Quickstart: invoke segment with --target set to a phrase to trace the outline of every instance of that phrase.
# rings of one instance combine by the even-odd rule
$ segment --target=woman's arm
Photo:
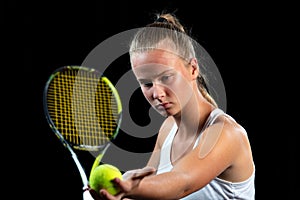
[[[139,179],[143,179],[146,176],[154,175],[155,174],[159,164],[160,156],[160,152],[165,139],[166,138],[175,122],[171,116],[164,121],[159,130],[159,131],[153,151],[146,166],[144,168],[140,169],[135,169],[127,171],[123,174],[123,180],[128,180],[132,181],[132,184],[136,183],[140,181]],[[107,197],[107,199],[121,199],[121,198],[124,194],[122,192],[116,196],[113,196],[108,193],[104,190],[102,191]],[[95,198],[99,200],[100,197]],[[95,195],[94,191],[92,191],[94,195]],[[129,200],[127,197],[126,200],[128,199]]]
[[[142,179],[122,181],[118,180],[115,181],[118,186],[122,188],[123,196],[135,199],[179,199],[203,187],[216,177],[222,173],[228,168],[232,166],[237,156],[241,150],[241,143],[238,134],[232,133],[233,128],[227,128],[221,124],[212,126],[203,133],[202,142],[200,142],[198,146],[179,161],[177,162],[172,171],[154,176],[148,176]],[[108,199],[114,199],[114,197],[112,198],[108,197]]]

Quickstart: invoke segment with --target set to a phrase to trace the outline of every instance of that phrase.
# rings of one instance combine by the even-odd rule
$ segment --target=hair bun
[[[156,21],[155,19],[155,22],[168,23],[170,22],[165,18],[163,17],[159,17]]]

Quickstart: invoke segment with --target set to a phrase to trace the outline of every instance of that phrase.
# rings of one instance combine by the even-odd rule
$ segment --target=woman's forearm
[[[176,199],[182,198],[190,188],[188,182],[188,178],[189,179],[186,174],[175,172],[169,172],[158,175],[146,177],[139,182],[132,190],[128,192],[126,196],[129,198],[138,199],[142,199],[146,200],[155,199],[165,200]]]

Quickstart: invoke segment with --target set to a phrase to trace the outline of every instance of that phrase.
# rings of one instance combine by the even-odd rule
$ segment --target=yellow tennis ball
[[[122,174],[118,168],[112,165],[108,164],[102,164],[98,166],[91,172],[91,174],[89,180],[89,182],[90,188],[94,190],[95,190],[98,194],[100,189],[106,189],[109,193],[113,195],[117,194],[120,190],[120,189],[113,184],[112,180],[115,178],[120,178],[122,181]]]

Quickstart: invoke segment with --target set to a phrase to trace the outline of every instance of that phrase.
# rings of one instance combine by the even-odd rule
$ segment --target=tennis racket
[[[91,171],[100,164],[102,158],[113,139],[117,136],[121,122],[122,116],[122,107],[120,98],[116,89],[109,79],[97,70],[81,66],[65,66],[55,70],[51,75],[45,85],[43,99],[45,115],[49,125],[55,134],[62,143],[69,151],[79,171],[83,185],[83,199],[92,199],[88,189],[88,179],[86,173],[77,156],[76,151],[87,151],[94,155],[95,160],[92,166]]]

